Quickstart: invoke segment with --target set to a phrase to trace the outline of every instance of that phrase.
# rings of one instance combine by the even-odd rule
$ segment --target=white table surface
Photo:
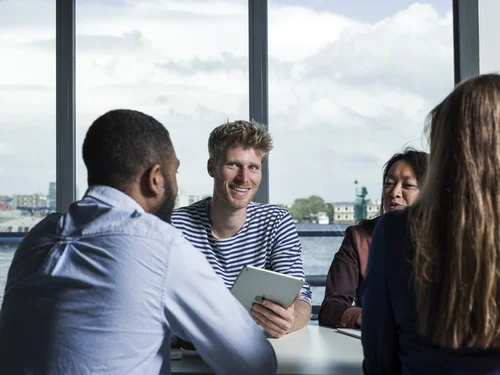
[[[362,363],[363,357],[361,340],[338,333],[333,329],[315,326],[307,326],[301,330],[287,335],[279,339],[269,339],[273,346],[278,360],[278,374],[328,374],[335,375],[339,374],[356,375],[362,374]],[[213,373],[208,365],[204,363],[200,356],[192,353],[183,353],[183,359],[171,362],[172,374],[209,374]]]

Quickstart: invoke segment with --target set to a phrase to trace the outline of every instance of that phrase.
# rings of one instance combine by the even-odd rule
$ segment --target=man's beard
[[[165,185],[165,189],[164,200],[158,207],[154,214],[156,216],[167,223],[171,223],[171,218],[175,204],[175,200],[176,198],[170,185],[167,182]]]

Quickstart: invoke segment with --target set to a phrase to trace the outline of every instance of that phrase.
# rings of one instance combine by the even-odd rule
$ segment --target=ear
[[[207,168],[208,174],[212,177],[214,177],[215,172],[215,168],[214,163],[212,158],[209,158],[207,162]]]
[[[148,191],[151,195],[155,196],[159,196],[163,195],[164,187],[167,182],[164,180],[161,168],[159,164],[154,164],[150,169],[145,172],[145,184]]]

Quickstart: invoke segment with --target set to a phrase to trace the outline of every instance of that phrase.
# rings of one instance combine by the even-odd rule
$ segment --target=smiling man
[[[245,121],[237,121],[224,124],[214,129],[210,135],[208,144],[209,158],[207,165],[208,174],[214,179],[213,196],[174,211],[172,218],[173,225],[183,231],[186,238],[197,248],[201,250],[209,262],[228,288],[232,286],[242,268],[249,265],[303,278],[302,247],[292,218],[287,210],[272,204],[263,204],[252,202],[261,182],[263,165],[272,147],[272,137],[262,125]],[[252,314],[256,322],[270,334],[277,338],[301,328],[308,323],[311,312],[311,291],[307,283],[290,308],[286,309],[269,301],[265,301],[263,305],[254,304]]]

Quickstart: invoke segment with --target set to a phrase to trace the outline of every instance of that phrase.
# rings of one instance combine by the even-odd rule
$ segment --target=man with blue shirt
[[[168,131],[155,119],[137,111],[117,110],[106,113],[97,119],[88,130],[83,147],[83,158],[88,171],[89,188],[82,200],[72,204],[66,214],[52,214],[37,225],[19,245],[10,268],[0,318],[0,374],[170,374],[170,342],[173,335],[192,342],[208,365],[218,374],[275,374],[276,360],[272,347],[239,302],[235,300],[200,252],[184,239],[182,233],[168,224],[177,192],[176,171],[179,165]]]
[[[272,148],[272,138],[265,128],[258,124],[246,121],[236,121],[218,126],[211,132],[208,143],[209,155],[207,166],[208,173],[214,179],[213,197],[205,199],[174,211],[172,218],[173,225],[182,230],[187,239],[204,254],[216,272],[224,281],[228,289],[232,286],[242,268],[247,265],[267,269],[289,275],[304,278],[302,258],[302,249],[295,225],[290,214],[287,210],[272,204],[261,204],[252,202],[261,182],[261,168]],[[311,312],[311,287],[306,283],[301,293],[290,307],[285,308],[266,299],[262,305],[254,303],[251,313],[256,322],[274,337],[278,338],[288,333],[302,328],[308,323]]]

